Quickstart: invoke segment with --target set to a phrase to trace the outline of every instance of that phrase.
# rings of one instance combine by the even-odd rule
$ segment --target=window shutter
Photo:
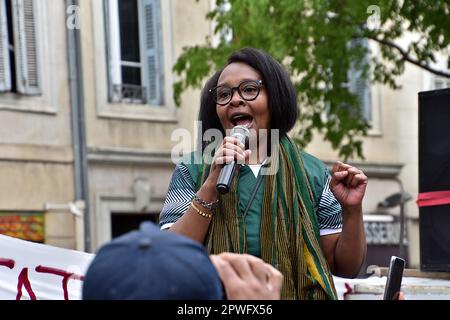
[[[41,93],[38,55],[37,46],[36,23],[35,4],[34,0],[12,0],[14,23],[15,55],[16,61],[17,89],[19,93],[30,95],[37,95]]]
[[[163,76],[162,51],[160,12],[160,5],[159,0],[143,0],[144,14],[145,42],[145,57],[146,63],[145,72],[148,97],[148,103],[155,105],[161,105],[164,99],[163,94],[163,86],[164,80]]]
[[[369,121],[371,120],[371,98],[370,85],[367,79],[364,79],[361,75],[361,71],[353,71],[350,84],[350,91],[355,94],[358,98],[360,105],[362,113],[365,119]]]
[[[8,29],[7,16],[6,9],[5,0],[0,0],[0,92],[11,91],[11,80],[10,61],[9,50]]]
[[[369,80],[362,77],[362,71],[352,67],[350,70],[349,80],[350,78],[349,88],[350,92],[354,93],[358,98],[360,105],[362,113],[365,119],[370,122],[372,120],[371,93],[371,89],[370,85]],[[358,41],[362,41],[361,45],[367,47],[369,42],[365,39]],[[365,64],[369,63],[369,57],[366,55],[363,62]]]

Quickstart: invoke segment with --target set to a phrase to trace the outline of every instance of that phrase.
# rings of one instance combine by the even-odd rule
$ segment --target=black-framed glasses
[[[262,84],[262,80],[245,80],[240,82],[238,86],[234,87],[230,87],[226,85],[220,85],[213,88],[208,91],[212,94],[214,100],[218,105],[223,106],[229,103],[233,96],[235,90],[237,91],[241,98],[247,101],[251,101],[256,99],[260,92],[260,88]]]

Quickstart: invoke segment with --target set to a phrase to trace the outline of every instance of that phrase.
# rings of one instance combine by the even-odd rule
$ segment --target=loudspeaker
[[[423,92],[419,92],[419,192],[450,191],[450,88],[446,89]],[[428,271],[445,271],[450,272],[450,203],[449,205],[429,206],[419,208],[419,221],[421,270]]]

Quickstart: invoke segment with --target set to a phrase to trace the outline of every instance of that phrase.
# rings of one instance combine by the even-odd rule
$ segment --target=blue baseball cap
[[[223,291],[220,278],[205,249],[202,245],[186,237],[167,231],[161,231],[157,226],[150,222],[143,222],[138,230],[130,232],[113,240],[101,248],[91,263],[86,273],[82,291],[82,299],[87,300],[199,300],[219,300],[223,298]]]

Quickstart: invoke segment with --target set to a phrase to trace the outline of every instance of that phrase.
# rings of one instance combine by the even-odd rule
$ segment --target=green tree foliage
[[[346,159],[350,157],[363,157],[361,136],[366,135],[369,125],[361,112],[360,101],[348,88],[348,74],[356,69],[371,83],[384,83],[395,89],[400,87],[395,78],[404,72],[405,62],[412,63],[440,76],[450,77],[449,72],[436,70],[431,67],[437,52],[448,53],[450,40],[450,5],[448,0],[406,0],[402,1],[382,0],[216,0],[216,9],[208,13],[207,18],[216,23],[215,33],[220,37],[219,45],[213,46],[210,38],[206,39],[206,45],[186,47],[174,66],[174,70],[180,80],[174,84],[175,100],[179,106],[181,93],[188,87],[200,88],[205,78],[224,65],[229,54],[240,48],[249,46],[263,49],[285,65],[290,73],[298,94],[300,112],[299,125],[294,134],[296,141],[303,147],[311,141],[314,132],[321,132],[334,149],[339,150],[340,155]],[[364,39],[369,39],[380,47],[378,54],[371,53]],[[399,45],[399,39],[407,33],[413,35],[411,43]],[[226,34],[232,34],[231,40],[227,38]],[[447,64],[450,69],[450,57]],[[224,9],[226,1],[228,8]]]

